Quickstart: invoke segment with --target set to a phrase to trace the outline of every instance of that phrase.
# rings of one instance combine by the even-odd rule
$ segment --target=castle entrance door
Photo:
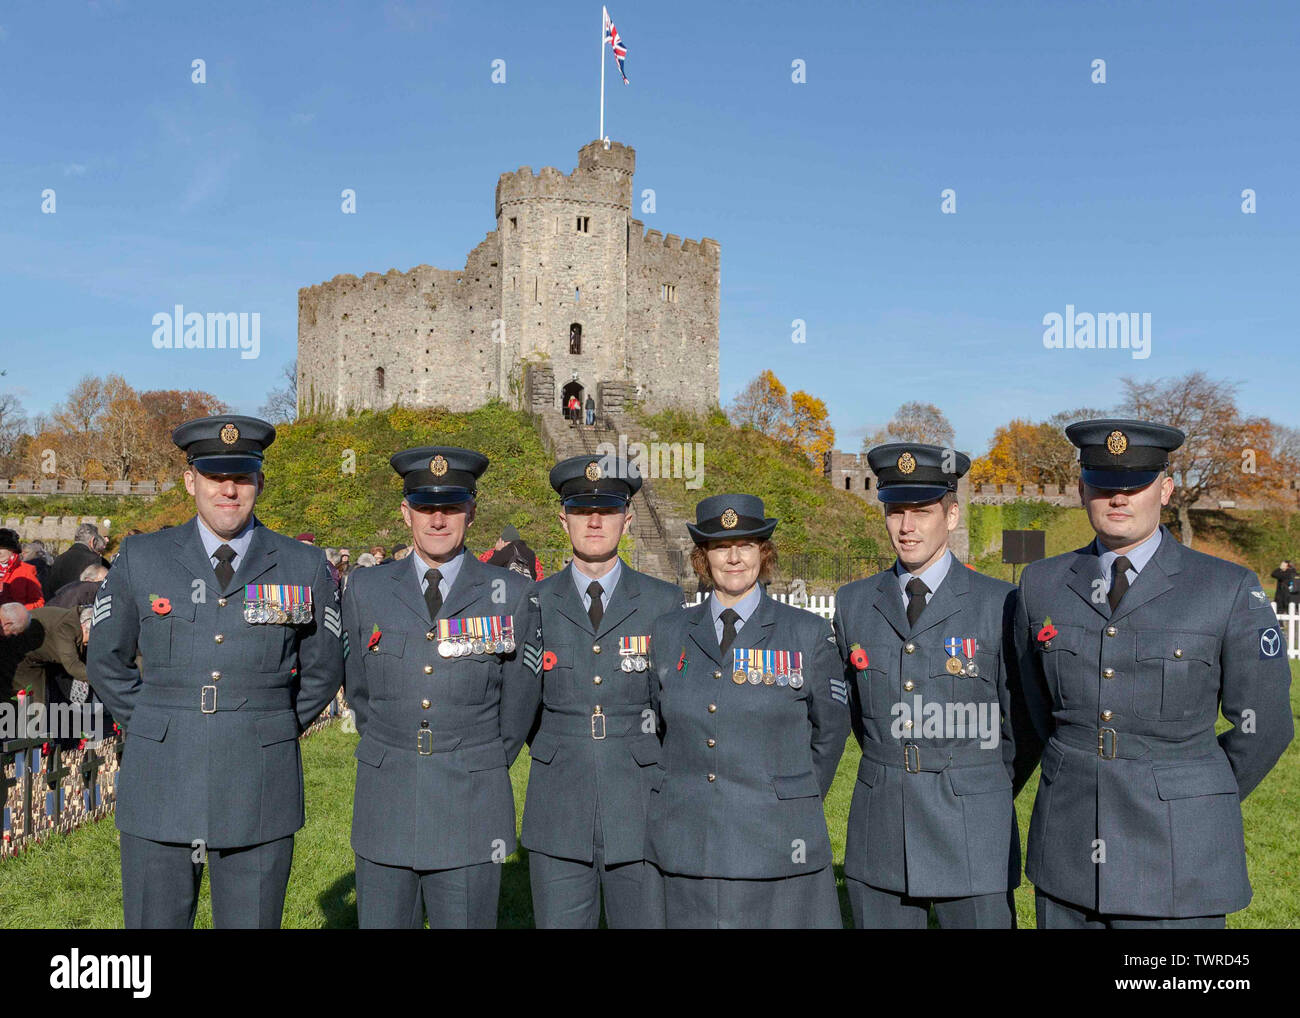
[[[565,417],[575,423],[582,422],[582,409],[584,401],[584,388],[581,383],[575,380],[562,387],[561,394],[561,407]],[[571,410],[571,399],[576,399],[576,410]]]

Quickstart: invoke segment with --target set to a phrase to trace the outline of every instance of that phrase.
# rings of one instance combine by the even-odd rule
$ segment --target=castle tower
[[[423,264],[409,271],[342,276],[299,292],[299,393],[302,412],[336,412],[401,404],[469,410],[494,399],[540,411],[558,410],[575,394],[583,404],[590,395],[602,411],[619,410],[630,399],[640,399],[650,410],[673,407],[704,411],[718,403],[719,244],[707,237],[697,242],[663,234],[632,218],[635,150],[622,144],[592,141],[580,149],[577,168],[568,174],[548,166],[535,175],[528,166],[499,176],[494,203],[496,226],[470,253],[462,270],[441,270]]]

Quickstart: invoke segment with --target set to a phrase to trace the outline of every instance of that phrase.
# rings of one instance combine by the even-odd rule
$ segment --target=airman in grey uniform
[[[477,480],[489,464],[483,454],[461,448],[425,446],[397,452],[389,461],[403,479],[402,517],[411,529],[413,552],[408,557],[352,572],[343,600],[346,666],[345,689],[360,735],[351,842],[355,855],[359,926],[422,928],[426,917],[431,928],[493,928],[496,923],[502,861],[515,850],[515,810],[508,769],[527,737],[537,702],[542,654],[535,586],[519,573],[482,563],[465,551],[465,535],[474,517]]]
[[[171,436],[187,457],[185,487],[195,500],[197,515],[181,527],[127,538],[94,603],[93,636],[88,645],[88,681],[127,733],[116,806],[121,848],[124,914],[127,927],[192,927],[205,861],[209,867],[214,926],[278,928],[291,864],[294,832],[305,823],[299,735],[335,696],[342,674],[339,607],[322,552],[267,529],[252,514],[263,485],[263,451],[275,438],[275,428],[263,421],[233,414],[185,422]]]
[[[1081,451],[1080,496],[1098,537],[1086,547],[1031,564],[1024,571],[1015,630],[1029,708],[1046,746],[1028,838],[1026,873],[1035,885],[1039,928],[1223,928],[1226,913],[1246,907],[1251,898],[1239,802],[1264,779],[1294,735],[1285,640],[1260,581],[1250,570],[1180,545],[1159,520],[1176,483],[1167,473],[1169,454],[1185,441],[1177,428],[1140,421],[1107,419],[1072,423],[1065,433]],[[1220,710],[1232,727],[1215,736]]]
[[[634,465],[613,456],[580,456],[557,463],[549,479],[562,501],[561,523],[571,541],[574,557],[565,569],[538,584],[544,647],[541,713],[536,734],[530,739],[531,765],[521,838],[528,851],[535,922],[538,928],[597,928],[603,897],[608,928],[642,927],[645,821],[650,785],[660,759],[660,744],[650,696],[650,626],[657,617],[681,608],[681,589],[634,570],[618,557],[618,541],[632,526],[631,499],[643,482]]]
[[[891,569],[841,588],[836,597],[835,631],[852,689],[852,725],[863,750],[849,816],[845,861],[846,882],[857,928],[926,928],[931,908],[941,928],[1014,928],[1013,890],[1020,881],[1019,838],[1013,803],[1017,782],[1017,734],[1013,729],[1014,643],[1011,633],[1016,587],[970,570],[948,549],[949,534],[958,524],[957,482],[971,466],[968,457],[953,450],[911,442],[881,445],[868,452],[897,560]],[[1032,758],[1018,768],[1021,777],[1034,766]]]

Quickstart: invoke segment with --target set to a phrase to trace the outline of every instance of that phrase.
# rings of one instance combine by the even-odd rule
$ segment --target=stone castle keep
[[[339,413],[349,409],[380,409],[396,404],[470,410],[494,399],[540,412],[565,406],[571,394],[594,398],[599,412],[616,412],[636,400],[652,411],[673,406],[702,412],[718,403],[719,244],[714,239],[688,240],[652,229],[632,217],[634,148],[594,141],[580,149],[577,169],[567,175],[549,166],[535,175],[528,166],[499,176],[495,197],[496,228],[470,252],[462,271],[421,265],[406,272],[347,274],[299,291],[298,392],[301,412]]]

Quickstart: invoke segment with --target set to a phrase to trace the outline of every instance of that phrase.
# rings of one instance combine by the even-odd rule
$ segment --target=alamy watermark
[[[1054,312],[1046,314],[1041,321],[1044,326],[1043,345],[1049,349],[1129,349],[1133,359],[1147,359],[1151,354],[1152,326],[1150,312],[1102,313],[1076,312],[1073,304],[1067,304],[1064,315]]]
[[[152,318],[153,325],[152,344],[156,349],[239,349],[241,359],[256,359],[260,354],[260,312],[201,313],[184,311],[183,305],[177,304],[172,312],[158,312]]]

